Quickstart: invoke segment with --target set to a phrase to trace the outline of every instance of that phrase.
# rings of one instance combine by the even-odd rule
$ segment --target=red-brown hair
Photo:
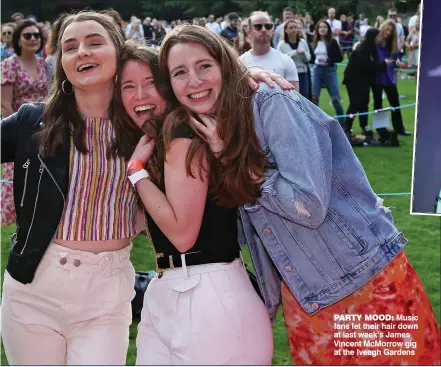
[[[249,86],[246,73],[238,61],[238,54],[224,39],[215,33],[203,27],[190,25],[184,25],[176,28],[165,36],[160,52],[160,67],[169,81],[168,59],[171,48],[177,44],[188,43],[194,43],[204,46],[210,55],[219,63],[223,80],[222,90],[214,108],[218,132],[225,146],[218,159],[213,155],[203,137],[192,125],[184,108],[175,109],[164,121],[163,131],[165,147],[169,145],[173,137],[173,132],[180,124],[185,123],[191,126],[196,135],[192,140],[186,159],[187,174],[191,175],[191,163],[195,157],[207,157],[210,173],[209,190],[218,204],[227,207],[234,207],[256,201],[260,194],[260,184],[263,180],[265,169],[269,166],[265,155],[261,148],[255,131],[251,97],[254,91]],[[203,166],[200,161],[199,167]]]
[[[318,43],[321,39],[321,37],[319,33],[319,27],[322,23],[326,24],[327,28],[328,28],[328,32],[324,38],[324,41],[327,46],[330,44],[333,38],[333,35],[332,30],[328,22],[324,19],[323,19],[318,22],[317,23],[315,27],[313,42],[314,46],[316,47]]]

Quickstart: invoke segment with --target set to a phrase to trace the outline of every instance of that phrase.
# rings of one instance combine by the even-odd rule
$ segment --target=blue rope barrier
[[[406,69],[398,68],[394,68],[395,71],[406,72],[416,72],[419,70],[417,69]],[[344,62],[340,63],[336,63],[335,65],[340,66],[347,66],[348,62]]]
[[[350,118],[358,116],[375,114],[379,112],[387,111],[391,110],[394,111],[400,109],[412,107],[416,106],[416,103],[412,103],[408,104],[395,107],[387,107],[385,108],[372,111],[365,112],[352,114],[346,115],[338,115],[333,117],[334,119],[350,117]]]
[[[401,193],[387,193],[377,194],[377,196],[407,196],[412,194],[409,192],[403,192]]]

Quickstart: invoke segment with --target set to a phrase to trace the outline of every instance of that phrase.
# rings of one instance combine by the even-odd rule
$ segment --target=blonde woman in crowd
[[[290,19],[283,24],[284,29],[281,36],[281,40],[277,46],[278,50],[292,58],[295,63],[297,69],[299,80],[299,92],[306,98],[308,98],[309,90],[309,84],[307,72],[308,68],[308,63],[311,59],[311,55],[307,41],[304,39],[304,35],[301,24],[302,24],[300,20],[294,20]]]
[[[234,40],[234,46],[238,51],[240,55],[248,51],[252,48],[251,44],[251,40],[249,36],[248,35],[248,18],[244,18],[246,19],[243,19],[241,25],[239,29],[238,35]]]

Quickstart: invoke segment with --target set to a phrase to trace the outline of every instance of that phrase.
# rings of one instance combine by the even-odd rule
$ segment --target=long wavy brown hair
[[[327,25],[328,31],[324,39],[326,46],[329,46],[333,39],[333,35],[332,30],[328,22],[324,19],[323,19],[316,23],[313,41],[314,47],[317,47],[318,42],[322,39],[319,33],[319,26],[323,23]]]
[[[265,155],[261,148],[255,131],[252,104],[253,91],[249,85],[246,72],[238,61],[238,55],[234,48],[220,36],[203,27],[190,25],[178,26],[164,38],[160,52],[160,67],[170,83],[170,77],[168,66],[169,52],[174,45],[185,43],[195,43],[204,46],[208,52],[220,65],[223,83],[221,92],[214,108],[214,113],[217,123],[217,131],[224,144],[223,149],[217,159],[210,150],[205,139],[191,123],[186,110],[182,107],[175,110],[169,114],[164,122],[163,133],[165,147],[168,147],[174,135],[174,131],[182,124],[189,124],[196,134],[190,145],[186,160],[187,175],[191,175],[191,164],[196,157],[200,158],[199,167],[202,167],[202,158],[206,157],[209,164],[209,190],[218,204],[227,207],[236,207],[256,200],[260,194],[260,184],[263,179],[264,171],[269,165]]]
[[[67,130],[72,135],[75,146],[77,150],[84,154],[88,152],[85,142],[85,121],[78,110],[74,92],[68,95],[62,91],[62,84],[67,78],[61,62],[62,53],[60,50],[57,54],[53,83],[51,85],[50,91],[46,101],[43,118],[44,124],[42,130],[37,134],[40,144],[40,153],[44,156],[51,156],[55,155],[58,148],[68,144],[68,138]],[[108,33],[116,50],[116,57],[119,61],[121,49],[124,44],[124,40],[118,27],[110,16],[98,12],[88,11],[84,11],[70,15],[64,18],[58,36],[58,43],[60,43],[65,30],[71,24],[77,22],[94,21],[102,25]],[[109,147],[108,151],[108,155],[115,154],[126,157],[130,157],[130,153],[127,147],[133,146],[134,136],[134,132],[131,131],[114,116],[111,103],[109,107],[109,116],[114,127],[116,137]]]

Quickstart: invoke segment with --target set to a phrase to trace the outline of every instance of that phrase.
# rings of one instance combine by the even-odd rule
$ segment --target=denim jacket
[[[304,310],[309,314],[313,314],[351,294],[367,282],[387,265],[403,248],[408,241],[395,226],[389,209],[383,205],[383,200],[373,192],[362,166],[338,122],[330,117],[295,91],[287,92],[261,85],[253,100],[255,127],[261,146],[276,167],[266,171],[260,200],[240,208],[239,232],[244,234],[243,242],[248,244],[258,280],[270,317],[274,318],[281,300],[281,280],[284,280]]]

